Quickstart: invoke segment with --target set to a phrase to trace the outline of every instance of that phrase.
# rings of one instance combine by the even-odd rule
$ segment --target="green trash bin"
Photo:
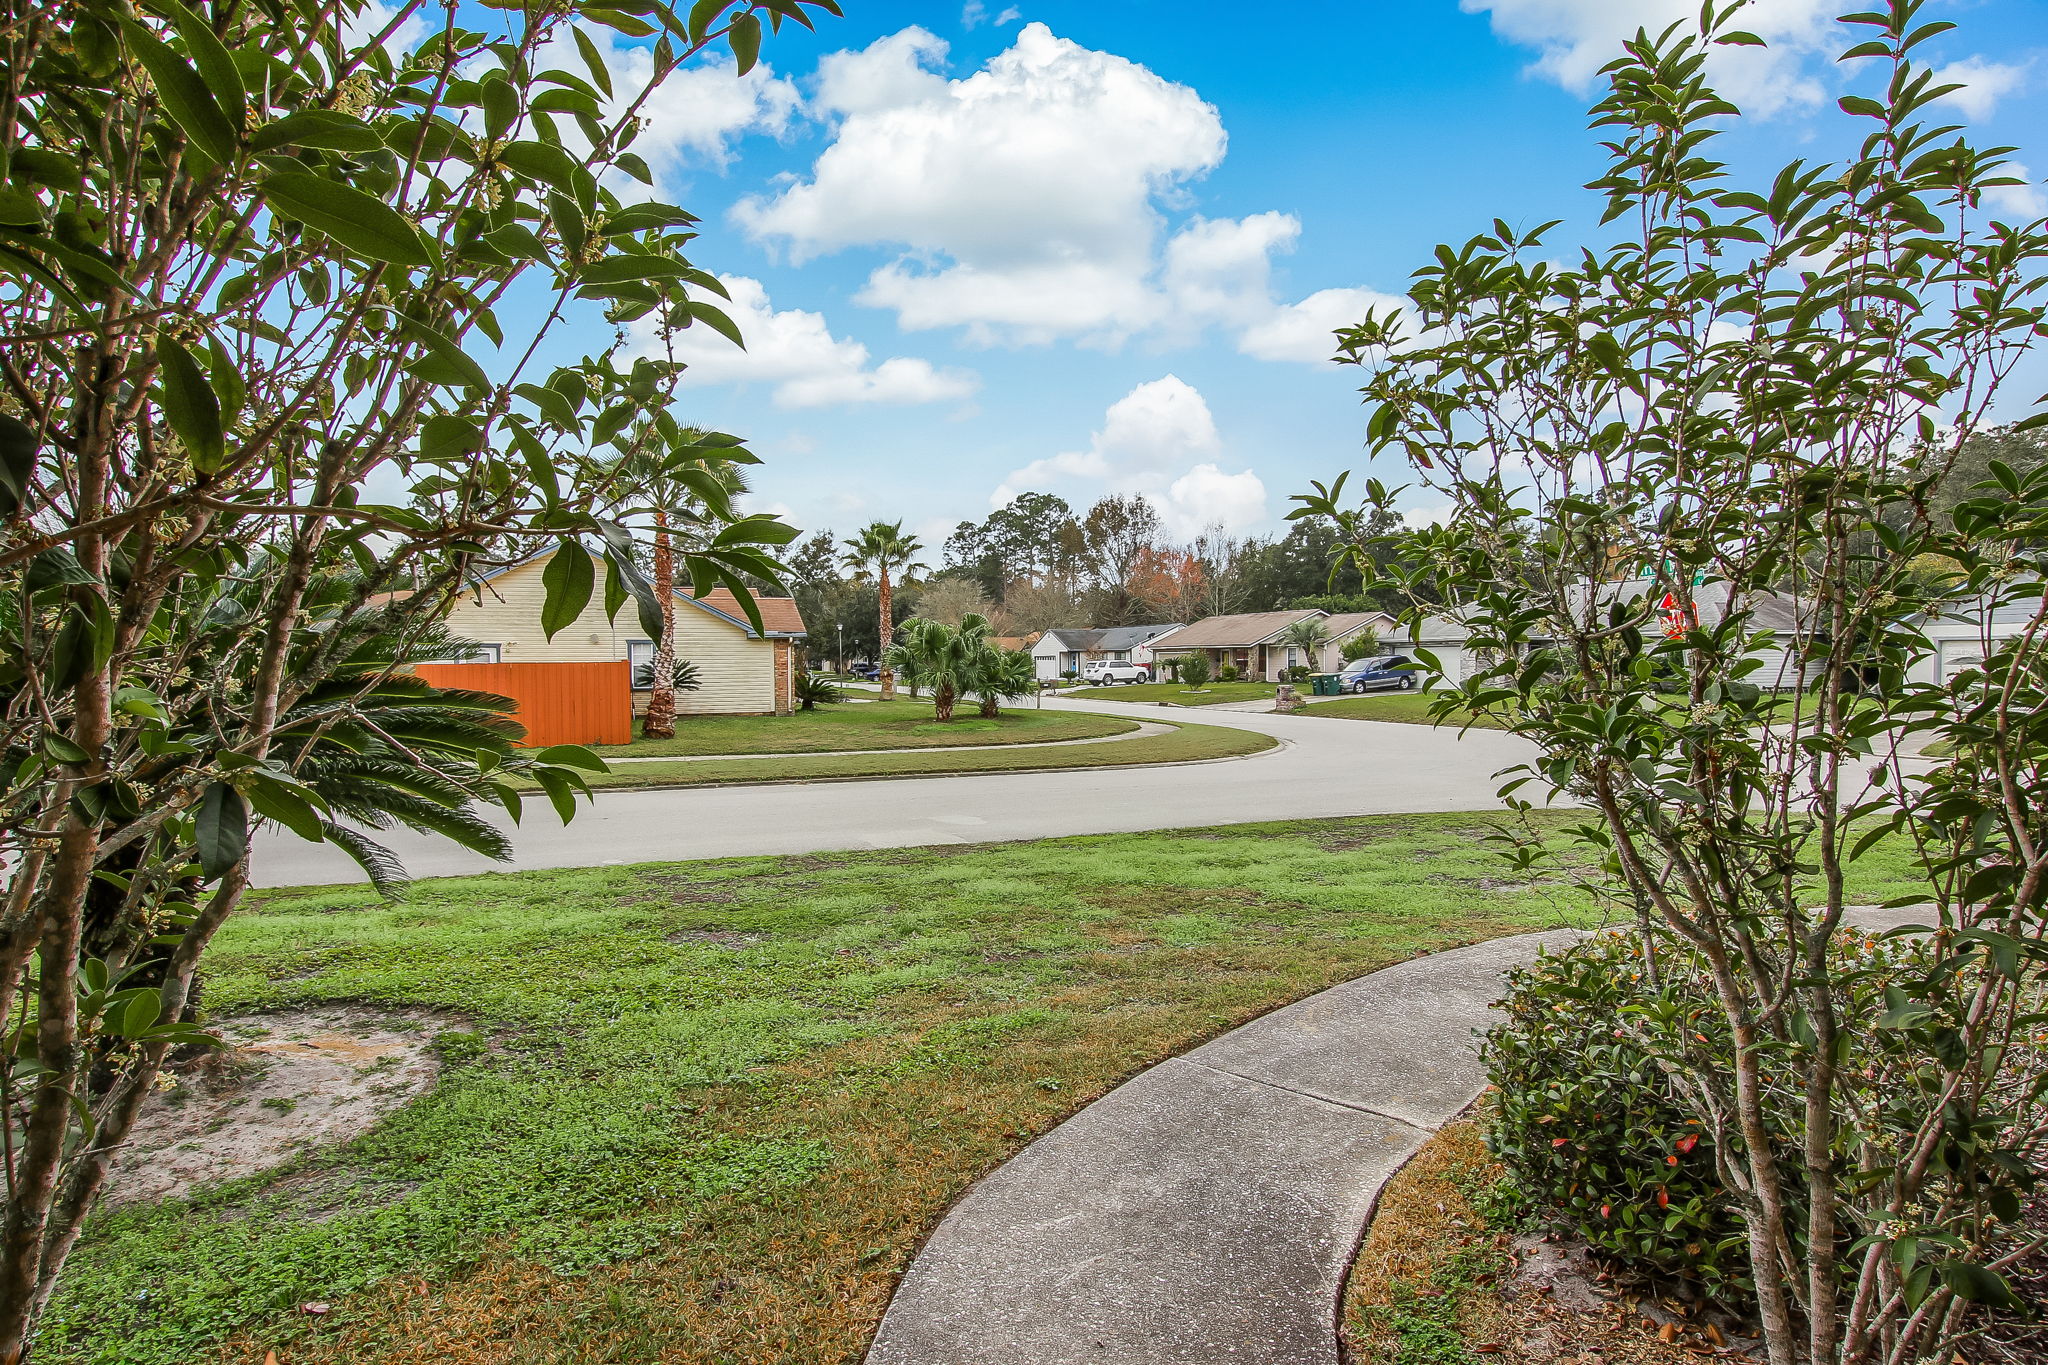
[[[1312,695],[1319,696],[1340,696],[1339,675],[1332,673],[1318,673],[1311,675]]]

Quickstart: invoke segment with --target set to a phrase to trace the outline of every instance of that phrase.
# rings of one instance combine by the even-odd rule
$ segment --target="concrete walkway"
[[[1484,1086],[1472,1036],[1487,1025],[1504,970],[1576,935],[1560,930],[1507,938],[1412,960],[1321,992],[1147,1070],[1086,1108],[973,1187],[946,1217],[905,1275],[866,1360],[875,1365],[1337,1365],[1336,1309],[1351,1257],[1382,1185],[1432,1132],[1470,1103]]]
[[[1141,720],[1134,729],[1113,734],[1071,739],[973,745],[947,745],[847,750],[819,750],[779,753],[637,756],[603,756],[608,765],[658,763],[783,759],[799,758],[970,752],[993,750],[1021,750],[1054,747],[1070,747],[1127,741],[1171,733],[1174,726]]]
[[[1384,1183],[1434,1132],[1478,1097],[1485,1083],[1473,1038],[1491,1023],[1505,970],[1580,938],[1579,930],[1562,929],[1504,938],[1414,959],[1327,989],[1149,1069],[1088,1106],[971,1188],[945,1218],[905,1274],[866,1359],[875,1365],[1339,1365],[1336,1312],[1353,1255]],[[1851,906],[1848,917],[1866,933],[1931,921],[1932,906]]]

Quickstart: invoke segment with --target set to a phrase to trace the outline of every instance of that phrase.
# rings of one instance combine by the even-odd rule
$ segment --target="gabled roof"
[[[1047,631],[1039,639],[1040,643],[1050,642],[1060,652],[1126,651],[1146,644],[1162,636],[1184,628],[1177,623],[1166,623],[1107,628],[1057,628]]]
[[[1363,628],[1383,629],[1390,625],[1397,624],[1397,619],[1393,614],[1382,611],[1359,612],[1331,614],[1324,623],[1332,641],[1341,640]]]
[[[1323,617],[1328,614],[1318,609],[1214,616],[1180,627],[1162,647],[1174,650],[1201,648],[1240,648],[1265,643],[1295,623],[1306,619]]]
[[[806,636],[807,631],[794,598],[755,594],[754,600],[767,636],[781,638]],[[677,595],[714,611],[751,630],[744,607],[730,590],[720,587],[700,597],[678,588]]]
[[[795,600],[788,597],[774,597],[756,594],[755,599],[768,638],[806,637],[807,631]],[[676,598],[723,619],[754,636],[753,628],[737,598],[727,588],[717,588],[700,598],[679,584],[672,592]],[[554,545],[519,560],[483,571],[476,576],[477,584],[488,582],[514,570],[545,561],[560,549]]]

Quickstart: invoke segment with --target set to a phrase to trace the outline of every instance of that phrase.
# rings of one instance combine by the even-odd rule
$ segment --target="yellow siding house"
[[[677,590],[675,656],[696,666],[699,690],[676,693],[678,715],[787,714],[792,708],[796,644],[807,634],[795,603],[791,598],[756,597],[765,629],[756,633],[736,598],[721,588],[701,598]],[[637,683],[654,650],[631,603],[621,608],[616,621],[606,619],[601,588],[579,617],[549,640],[542,631],[543,571],[557,549],[486,576],[459,599],[446,624],[452,633],[477,647],[461,661],[503,663],[589,662],[627,661],[634,665]],[[648,692],[635,687],[634,714],[644,712]],[[605,569],[601,561],[594,565],[601,586]]]

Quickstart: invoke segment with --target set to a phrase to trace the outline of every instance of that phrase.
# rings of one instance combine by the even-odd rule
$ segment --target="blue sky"
[[[684,406],[692,420],[746,436],[764,459],[753,500],[809,530],[902,518],[934,545],[957,520],[983,517],[1003,492],[1042,487],[1082,506],[1109,491],[1145,491],[1180,536],[1218,520],[1238,532],[1275,532],[1292,493],[1363,461],[1355,373],[1327,362],[1327,329],[1401,287],[1438,241],[1461,241],[1497,215],[1522,224],[1563,217],[1590,233],[1597,144],[1584,125],[1590,78],[1625,28],[1654,13],[1687,13],[1689,0],[1392,0],[1271,7],[1135,0],[932,4],[846,0],[847,18],[771,40],[763,69],[742,83],[709,68],[676,87],[647,134],[667,195],[705,219],[694,259],[732,281],[751,346],[742,358],[698,328],[683,338],[694,364]],[[1770,51],[1729,50],[1726,86],[1749,113],[1723,153],[1752,167],[1829,153],[1842,30],[1818,0],[1761,0],[1745,23],[1774,41]],[[1955,111],[2048,174],[2048,0],[1944,0],[1928,13],[1962,23],[1931,54],[1970,83]],[[2038,365],[2016,396],[2031,400],[2048,382]],[[2032,190],[2011,205],[2042,211]]]

